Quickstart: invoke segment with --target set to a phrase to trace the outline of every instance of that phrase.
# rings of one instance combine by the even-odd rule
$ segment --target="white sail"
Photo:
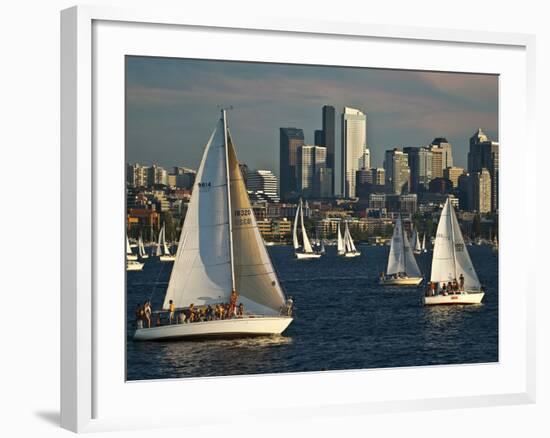
[[[186,307],[192,303],[196,305],[211,304],[229,301],[232,285],[232,274],[230,250],[227,175],[224,127],[221,119],[206,146],[196,177],[196,180],[181,234],[176,256],[163,306],[163,310],[169,308],[169,301],[173,300],[177,308]]]
[[[413,229],[413,231],[411,239],[411,244],[416,252],[420,252],[421,250],[421,246],[417,231],[415,230],[417,229]]]
[[[300,215],[301,227],[303,243],[303,249],[305,253],[313,253],[313,250],[306,231],[304,222],[303,213],[302,202],[300,198]]]
[[[126,252],[128,255],[132,255],[133,254],[131,249],[129,239],[127,234],[126,245]]]
[[[404,232],[403,234],[402,229],[401,218],[398,218],[395,224],[391,241],[390,251],[389,255],[387,268],[386,273],[390,275],[404,272],[403,238]]]
[[[299,249],[300,245],[299,244],[298,238],[297,231],[299,216],[301,208],[301,203],[297,206],[293,227],[293,245],[295,250]]]
[[[454,209],[447,198],[441,214],[437,230],[433,253],[431,276],[431,281],[440,283],[459,280],[461,273],[464,277],[464,290],[480,290],[481,285],[478,278],[468,253],[458,222]]]
[[[139,236],[138,241],[138,249],[140,257],[142,257],[146,254],[143,241],[141,236]]]
[[[157,256],[161,256],[162,255],[162,251],[164,236],[164,224],[159,233],[158,239],[156,247],[156,251],[155,255]]]
[[[420,277],[421,273],[416,261],[411,247],[407,237],[403,230],[400,216],[396,221],[391,242],[390,254],[388,259],[387,272],[388,275],[403,273],[410,277]]]
[[[340,222],[338,222],[338,229],[337,234],[338,232],[337,243],[337,248],[338,254],[343,254],[345,251],[344,245],[344,241],[342,237],[340,226]]]
[[[403,240],[404,268],[403,272],[404,272],[410,277],[421,277],[422,275],[414,256],[413,250],[409,241],[405,233],[403,233]]]
[[[230,191],[231,195],[233,248],[235,279],[235,288],[239,295],[239,300],[249,312],[260,314],[278,315],[281,308],[285,303],[285,297],[259,230],[250,202],[231,138],[228,132]]]
[[[426,237],[424,233],[422,240],[421,249],[421,251],[425,251],[426,249],[426,239],[425,239]]]
[[[346,250],[348,252],[355,252],[357,251],[353,241],[353,239],[349,230],[349,227],[347,222],[346,221],[345,236],[344,238]]]

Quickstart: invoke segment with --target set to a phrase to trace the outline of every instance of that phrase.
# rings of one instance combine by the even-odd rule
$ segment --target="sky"
[[[333,105],[336,110],[337,179],[339,171],[340,139],[340,115],[345,105],[360,109],[367,114],[367,141],[374,167],[382,167],[385,150],[399,147],[428,145],[435,137],[445,137],[453,146],[454,165],[466,168],[469,139],[479,127],[494,141],[498,141],[498,77],[494,75],[301,65],[126,56],[126,134],[127,162],[148,165],[155,163],[170,169],[175,165],[197,168],[203,149],[219,118],[219,106],[234,106],[227,117],[240,162],[245,163],[252,169],[268,169],[279,175],[279,127],[303,128],[306,144],[313,144],[314,130],[321,129],[321,110],[323,105]]]

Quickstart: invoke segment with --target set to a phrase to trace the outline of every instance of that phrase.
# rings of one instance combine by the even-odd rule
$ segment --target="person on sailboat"
[[[169,323],[172,324],[175,312],[175,305],[172,299],[171,301],[170,299],[169,304]]]
[[[462,273],[461,272],[459,279],[459,283],[460,281],[459,286],[461,291],[465,290],[464,289],[464,277]]]
[[[287,316],[291,316],[292,315],[293,303],[293,299],[290,295],[286,302],[286,312]]]
[[[244,315],[244,304],[242,303],[240,303],[238,307],[238,309],[237,316],[242,318]]]
[[[236,315],[236,309],[238,297],[238,293],[234,290],[232,290],[230,297],[229,309],[228,316],[230,318]]]
[[[150,303],[150,301],[146,300],[144,303],[143,307],[145,319],[147,322],[147,327],[150,328],[151,326],[151,317],[152,311]]]

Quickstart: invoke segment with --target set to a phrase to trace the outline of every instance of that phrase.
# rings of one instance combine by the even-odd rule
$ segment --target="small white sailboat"
[[[344,240],[342,236],[341,231],[340,222],[338,222],[337,239],[337,254],[343,256],[345,253],[345,249]]]
[[[128,236],[127,234],[126,245],[126,259],[129,261],[136,261],[138,258],[138,256],[132,252]]]
[[[357,250],[354,243],[351,235],[349,229],[348,223],[346,220],[345,224],[344,241],[344,246],[345,250],[343,256],[349,258],[356,257],[361,255],[361,252]]]
[[[295,251],[295,257],[298,259],[317,259],[321,257],[321,254],[317,252],[314,252],[306,231],[304,223],[303,212],[303,205],[301,197],[299,203],[296,213],[293,228],[293,244]],[[298,238],[298,222],[300,222],[302,240],[303,244],[304,245],[300,245]]]
[[[164,223],[160,231],[157,245],[156,254],[161,262],[170,262],[175,261],[176,256],[170,253],[170,249],[166,241],[165,234],[165,225]]]
[[[422,251],[422,249],[418,234],[415,228],[413,226],[413,230],[411,240],[411,246],[412,244],[414,254],[419,255]]]
[[[196,180],[181,234],[175,260],[161,311],[168,313],[171,303],[176,307],[177,317],[186,312],[194,314],[191,309],[202,309],[230,302],[234,290],[237,294],[238,303],[244,304],[244,310],[238,315],[221,319],[216,316],[191,318],[196,322],[185,322],[138,328],[133,338],[140,341],[153,340],[209,338],[278,335],[282,333],[292,321],[290,309],[264,244],[251,206],[227,125],[223,109],[222,116],[207,144],[196,176]]]
[[[403,228],[400,216],[396,221],[391,241],[391,244],[386,273],[382,273],[379,282],[381,285],[402,286],[417,286],[422,282],[423,278],[420,270],[416,261],[411,247]]]
[[[139,236],[138,241],[138,253],[140,258],[143,259],[148,259],[149,255],[146,253],[143,241],[141,236]]]
[[[433,291],[429,287],[424,298],[424,305],[469,304],[480,304],[484,296],[484,293],[468,253],[458,222],[454,209],[447,199],[441,214],[437,230],[432,262],[430,282],[436,286]],[[463,282],[463,287],[453,291],[443,290],[443,284]]]
[[[126,269],[128,271],[140,271],[143,269],[144,263],[134,260],[127,260]]]

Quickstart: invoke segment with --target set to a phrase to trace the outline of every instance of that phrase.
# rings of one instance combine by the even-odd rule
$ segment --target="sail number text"
[[[251,209],[236,209],[238,210],[234,210],[235,222],[236,225],[251,225],[252,223],[252,213]]]

